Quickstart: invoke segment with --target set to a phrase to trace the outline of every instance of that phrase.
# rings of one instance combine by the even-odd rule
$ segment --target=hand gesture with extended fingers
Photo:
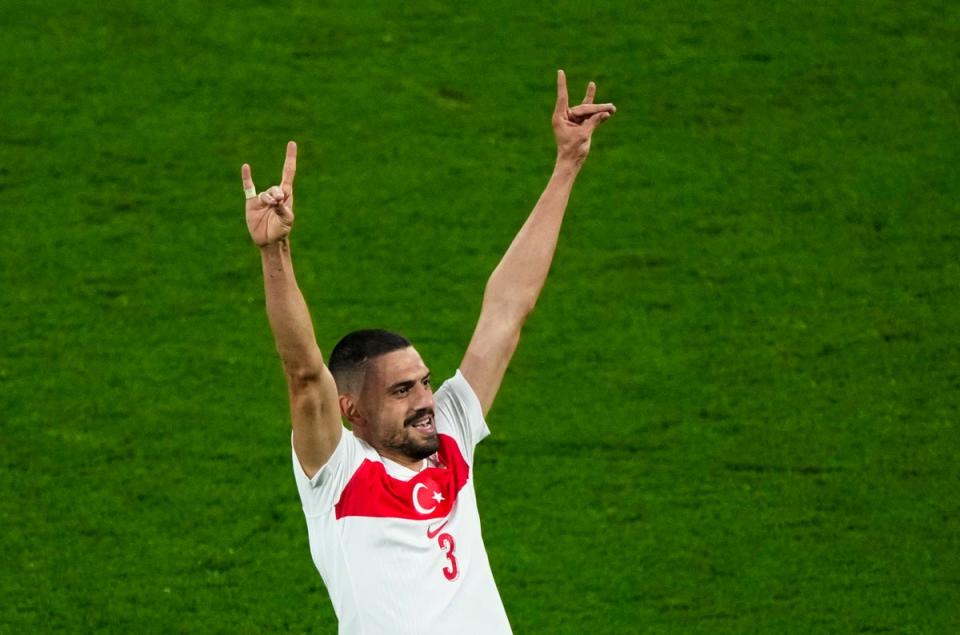
[[[577,165],[582,164],[589,152],[592,133],[602,123],[611,117],[616,110],[613,103],[593,104],[597,85],[593,82],[589,82],[584,99],[580,105],[570,108],[564,70],[559,70],[557,78],[557,100],[552,123],[558,146],[558,159],[573,160]]]
[[[246,197],[246,220],[251,237],[259,248],[285,239],[290,233],[294,220],[293,205],[294,201],[293,186],[296,169],[297,147],[295,141],[290,141],[287,146],[280,185],[269,188],[257,195],[249,164],[243,164],[241,171],[243,185]]]

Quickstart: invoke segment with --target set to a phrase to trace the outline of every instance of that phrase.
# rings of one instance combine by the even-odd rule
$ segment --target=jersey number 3
[[[451,534],[447,533],[443,533],[438,536],[438,545],[445,554],[449,562],[449,566],[443,568],[442,572],[447,580],[452,581],[456,580],[459,574],[457,561],[455,555],[455,541]]]

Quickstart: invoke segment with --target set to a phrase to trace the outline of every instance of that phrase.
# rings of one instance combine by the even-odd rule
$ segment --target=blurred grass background
[[[960,10],[955,2],[839,2],[531,3],[51,2],[0,1],[0,197],[0,524],[0,632],[335,632],[332,608],[311,560],[290,466],[286,395],[263,308],[259,261],[244,228],[239,165],[250,161],[260,189],[277,181],[287,138],[301,144],[294,260],[325,351],[354,327],[387,326],[410,336],[439,377],[452,374],[472,331],[485,279],[546,184],[554,153],[549,123],[556,68],[566,69],[574,98],[591,78],[619,113],[599,131],[572,200],[553,271],[489,420],[494,434],[480,449],[476,474],[487,546],[507,611],[517,633],[960,633],[960,334],[960,115]]]

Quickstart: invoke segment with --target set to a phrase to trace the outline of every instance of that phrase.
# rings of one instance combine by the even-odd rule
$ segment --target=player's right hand
[[[247,199],[246,204],[246,222],[252,239],[258,247],[263,247],[287,238],[292,228],[294,220],[293,205],[294,201],[293,186],[296,169],[297,145],[293,140],[287,143],[286,157],[283,165],[281,183]],[[256,192],[249,164],[243,164],[241,171],[243,187],[246,192]]]
[[[564,70],[559,70],[557,76],[557,88],[558,96],[552,121],[558,148],[558,158],[571,160],[577,165],[582,164],[589,153],[593,131],[617,111],[613,103],[594,104],[596,86],[594,82],[589,82],[585,97],[580,105],[570,107]]]

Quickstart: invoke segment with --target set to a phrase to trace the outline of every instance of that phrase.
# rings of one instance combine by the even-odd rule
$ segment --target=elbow
[[[296,368],[285,368],[286,374],[291,383],[302,384],[309,384],[319,381],[321,374],[318,369],[306,367],[300,367]]]
[[[510,318],[522,324],[533,311],[538,299],[542,285],[505,278],[505,274],[497,269],[490,277],[484,290],[483,304],[499,314]]]
[[[517,294],[516,296],[505,298],[501,301],[501,309],[504,313],[522,324],[533,311],[536,305],[538,297],[537,294]]]
[[[525,319],[534,309],[539,295],[538,290],[529,290],[522,288],[505,288],[491,279],[485,289],[484,294],[484,304],[496,308],[498,312],[508,313]]]
[[[528,316],[533,312],[537,300],[536,296],[506,295],[488,294],[484,298],[484,312],[498,316],[500,321],[512,324],[518,329],[524,324]]]
[[[330,372],[321,361],[316,363],[284,364],[284,371],[289,385],[295,388],[300,387],[304,387],[321,383]]]

